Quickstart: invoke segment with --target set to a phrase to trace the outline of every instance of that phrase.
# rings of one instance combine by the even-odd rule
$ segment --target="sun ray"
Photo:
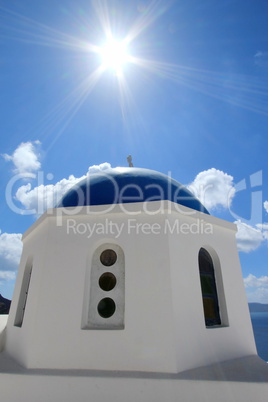
[[[99,48],[98,46],[89,42],[57,30],[46,25],[36,21],[10,10],[4,8],[0,6],[0,8],[3,12],[1,16],[1,28],[5,27],[9,35],[0,35],[2,38],[15,39],[13,40],[29,43],[44,46],[58,47],[77,51],[79,50],[96,53]]]
[[[87,98],[98,82],[103,72],[101,66],[100,66],[95,70],[78,85],[58,104],[44,117],[40,123],[39,131],[44,138],[49,136],[54,132],[53,139],[50,143],[49,148],[50,148],[54,145],[56,141],[64,131]]]
[[[146,127],[144,117],[135,97],[133,96],[133,92],[130,86],[130,81],[126,79],[127,78],[123,75],[118,79],[119,97],[119,103],[121,112],[123,127],[124,136],[126,137],[129,144],[140,137],[133,137],[133,130],[138,129],[144,132],[146,131]]]
[[[7,35],[16,40],[43,46],[59,47],[65,49],[93,54],[100,58],[99,67],[92,72],[82,81],[44,118],[41,127],[41,132],[45,136],[58,131],[50,145],[52,146],[65,129],[98,82],[104,72],[110,68],[117,75],[118,84],[119,102],[123,123],[127,131],[131,120],[142,121],[139,111],[132,93],[130,84],[127,74],[127,64],[133,64],[148,73],[148,78],[153,76],[174,82],[179,86],[184,86],[211,97],[259,114],[268,115],[267,101],[268,93],[267,85],[250,77],[228,74],[189,67],[156,60],[133,56],[128,48],[148,28],[165,12],[168,6],[162,7],[162,2],[157,0],[151,2],[146,11],[136,20],[123,38],[119,39],[113,36],[111,18],[107,2],[94,1],[93,5],[103,31],[103,45],[97,45],[77,37],[62,32],[24,16],[1,7],[1,26],[6,28]]]
[[[170,80],[180,85],[190,88],[195,91],[200,92],[208,96],[263,115],[268,115],[267,99],[268,95],[268,89],[263,82],[257,82],[250,76],[246,76],[227,74],[205,70],[153,60],[149,60],[133,57],[132,62],[151,73],[163,78]]]
[[[165,13],[168,7],[168,5],[163,6],[163,3],[159,0],[154,0],[156,1],[152,1],[147,7],[146,10],[147,11],[142,13],[140,17],[134,22],[127,35],[125,39],[126,42],[129,43],[131,42],[137,37],[151,25],[160,17]]]
[[[112,38],[112,31],[111,26],[110,19],[107,2],[106,1],[100,2],[96,0],[93,0],[93,7],[101,25],[103,31],[106,39],[108,40]]]

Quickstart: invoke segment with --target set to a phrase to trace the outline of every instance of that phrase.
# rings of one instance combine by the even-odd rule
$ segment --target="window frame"
[[[90,255],[89,269],[87,270],[85,291],[81,329],[104,330],[108,329],[117,330],[121,330],[125,328],[125,257],[123,249],[118,244],[112,243],[103,243],[96,248]],[[103,262],[101,257],[103,252],[112,250],[116,254],[116,258],[111,264],[107,259],[107,263]],[[111,285],[103,286],[100,280],[104,275],[114,277],[114,281]],[[103,303],[109,299],[110,299],[110,303],[108,303],[107,308],[103,314]],[[111,305],[111,302],[114,303],[114,311],[109,313],[109,305]]]
[[[198,261],[200,284],[202,297],[204,318],[206,327],[208,328],[218,326],[222,326],[221,308],[220,303],[218,292],[217,280],[215,270],[215,265],[211,254],[206,247],[200,247],[198,254]],[[213,305],[213,317],[209,316],[208,311],[208,306],[206,302],[207,300],[212,301]],[[211,288],[209,293],[205,292],[204,278],[209,278]]]
[[[21,287],[18,303],[14,322],[14,326],[21,328],[23,323],[27,304],[32,274],[33,267],[32,258],[29,258],[25,266]]]

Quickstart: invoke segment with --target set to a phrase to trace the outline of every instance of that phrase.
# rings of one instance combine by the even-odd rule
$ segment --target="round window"
[[[110,272],[106,272],[102,274],[99,279],[99,285],[101,289],[105,291],[109,291],[113,289],[115,287],[116,283],[116,278],[114,274]]]
[[[101,263],[105,266],[110,266],[114,265],[117,259],[117,255],[115,251],[111,249],[106,249],[101,253],[100,258]]]
[[[116,308],[115,301],[110,298],[103,298],[99,303],[97,308],[98,310],[99,315],[104,318],[108,318],[112,316],[115,312]]]

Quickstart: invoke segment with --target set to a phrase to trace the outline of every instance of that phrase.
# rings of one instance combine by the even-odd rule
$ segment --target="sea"
[[[261,358],[267,362],[268,362],[268,312],[251,312],[250,314],[254,333],[257,350],[258,354]]]

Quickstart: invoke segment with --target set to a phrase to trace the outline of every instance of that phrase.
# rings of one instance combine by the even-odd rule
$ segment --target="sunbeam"
[[[179,85],[182,85],[211,97],[263,115],[268,115],[267,101],[268,95],[268,87],[261,81],[254,80],[249,76],[244,76],[235,74],[226,74],[173,64],[164,62],[133,57],[132,62],[151,73],[174,82]]]
[[[145,12],[135,21],[134,22],[132,26],[129,30],[127,35],[126,38],[127,43],[130,43],[151,25],[159,18],[165,13],[168,8],[168,5],[163,6],[162,2],[158,0],[154,1],[152,1],[146,8],[146,12]]]
[[[50,146],[52,146],[68,125],[83,103],[106,71],[110,70],[117,76],[118,86],[118,96],[124,127],[128,126],[128,120],[135,114],[137,120],[141,121],[138,108],[129,85],[128,65],[133,64],[147,72],[148,76],[156,75],[164,80],[169,80],[179,86],[184,86],[208,96],[259,114],[268,115],[267,103],[268,89],[262,82],[254,80],[250,77],[208,71],[132,55],[131,46],[135,47],[135,43],[139,36],[154,23],[162,15],[166,12],[168,6],[159,1],[153,1],[147,6],[146,11],[139,16],[121,38],[115,35],[116,29],[116,20],[111,17],[107,2],[94,1],[93,6],[103,33],[102,43],[93,43],[92,38],[78,37],[71,35],[4,8],[0,7],[2,14],[0,18],[1,25],[5,27],[5,35],[0,36],[4,38],[8,36],[13,40],[26,42],[33,45],[54,47],[77,52],[84,52],[94,58],[98,67],[90,71],[90,63],[87,77],[82,81],[43,119],[40,129],[44,136],[57,132]],[[137,69],[136,74],[137,80],[139,73]]]
[[[52,140],[49,145],[48,149],[52,147],[58,138],[64,131],[80,108],[96,85],[100,78],[103,72],[102,66],[100,66],[95,70],[88,76],[72,91],[44,117],[40,123],[39,130],[43,137],[49,136],[51,133],[55,133]]]
[[[6,32],[9,32],[9,35],[5,34],[5,35],[0,34],[0,37],[4,39],[12,39],[18,41],[35,45],[46,46],[73,50],[74,51],[97,52],[99,47],[89,42],[57,30],[46,25],[2,7],[0,5],[0,10],[2,11],[1,20],[1,28],[6,28]]]

